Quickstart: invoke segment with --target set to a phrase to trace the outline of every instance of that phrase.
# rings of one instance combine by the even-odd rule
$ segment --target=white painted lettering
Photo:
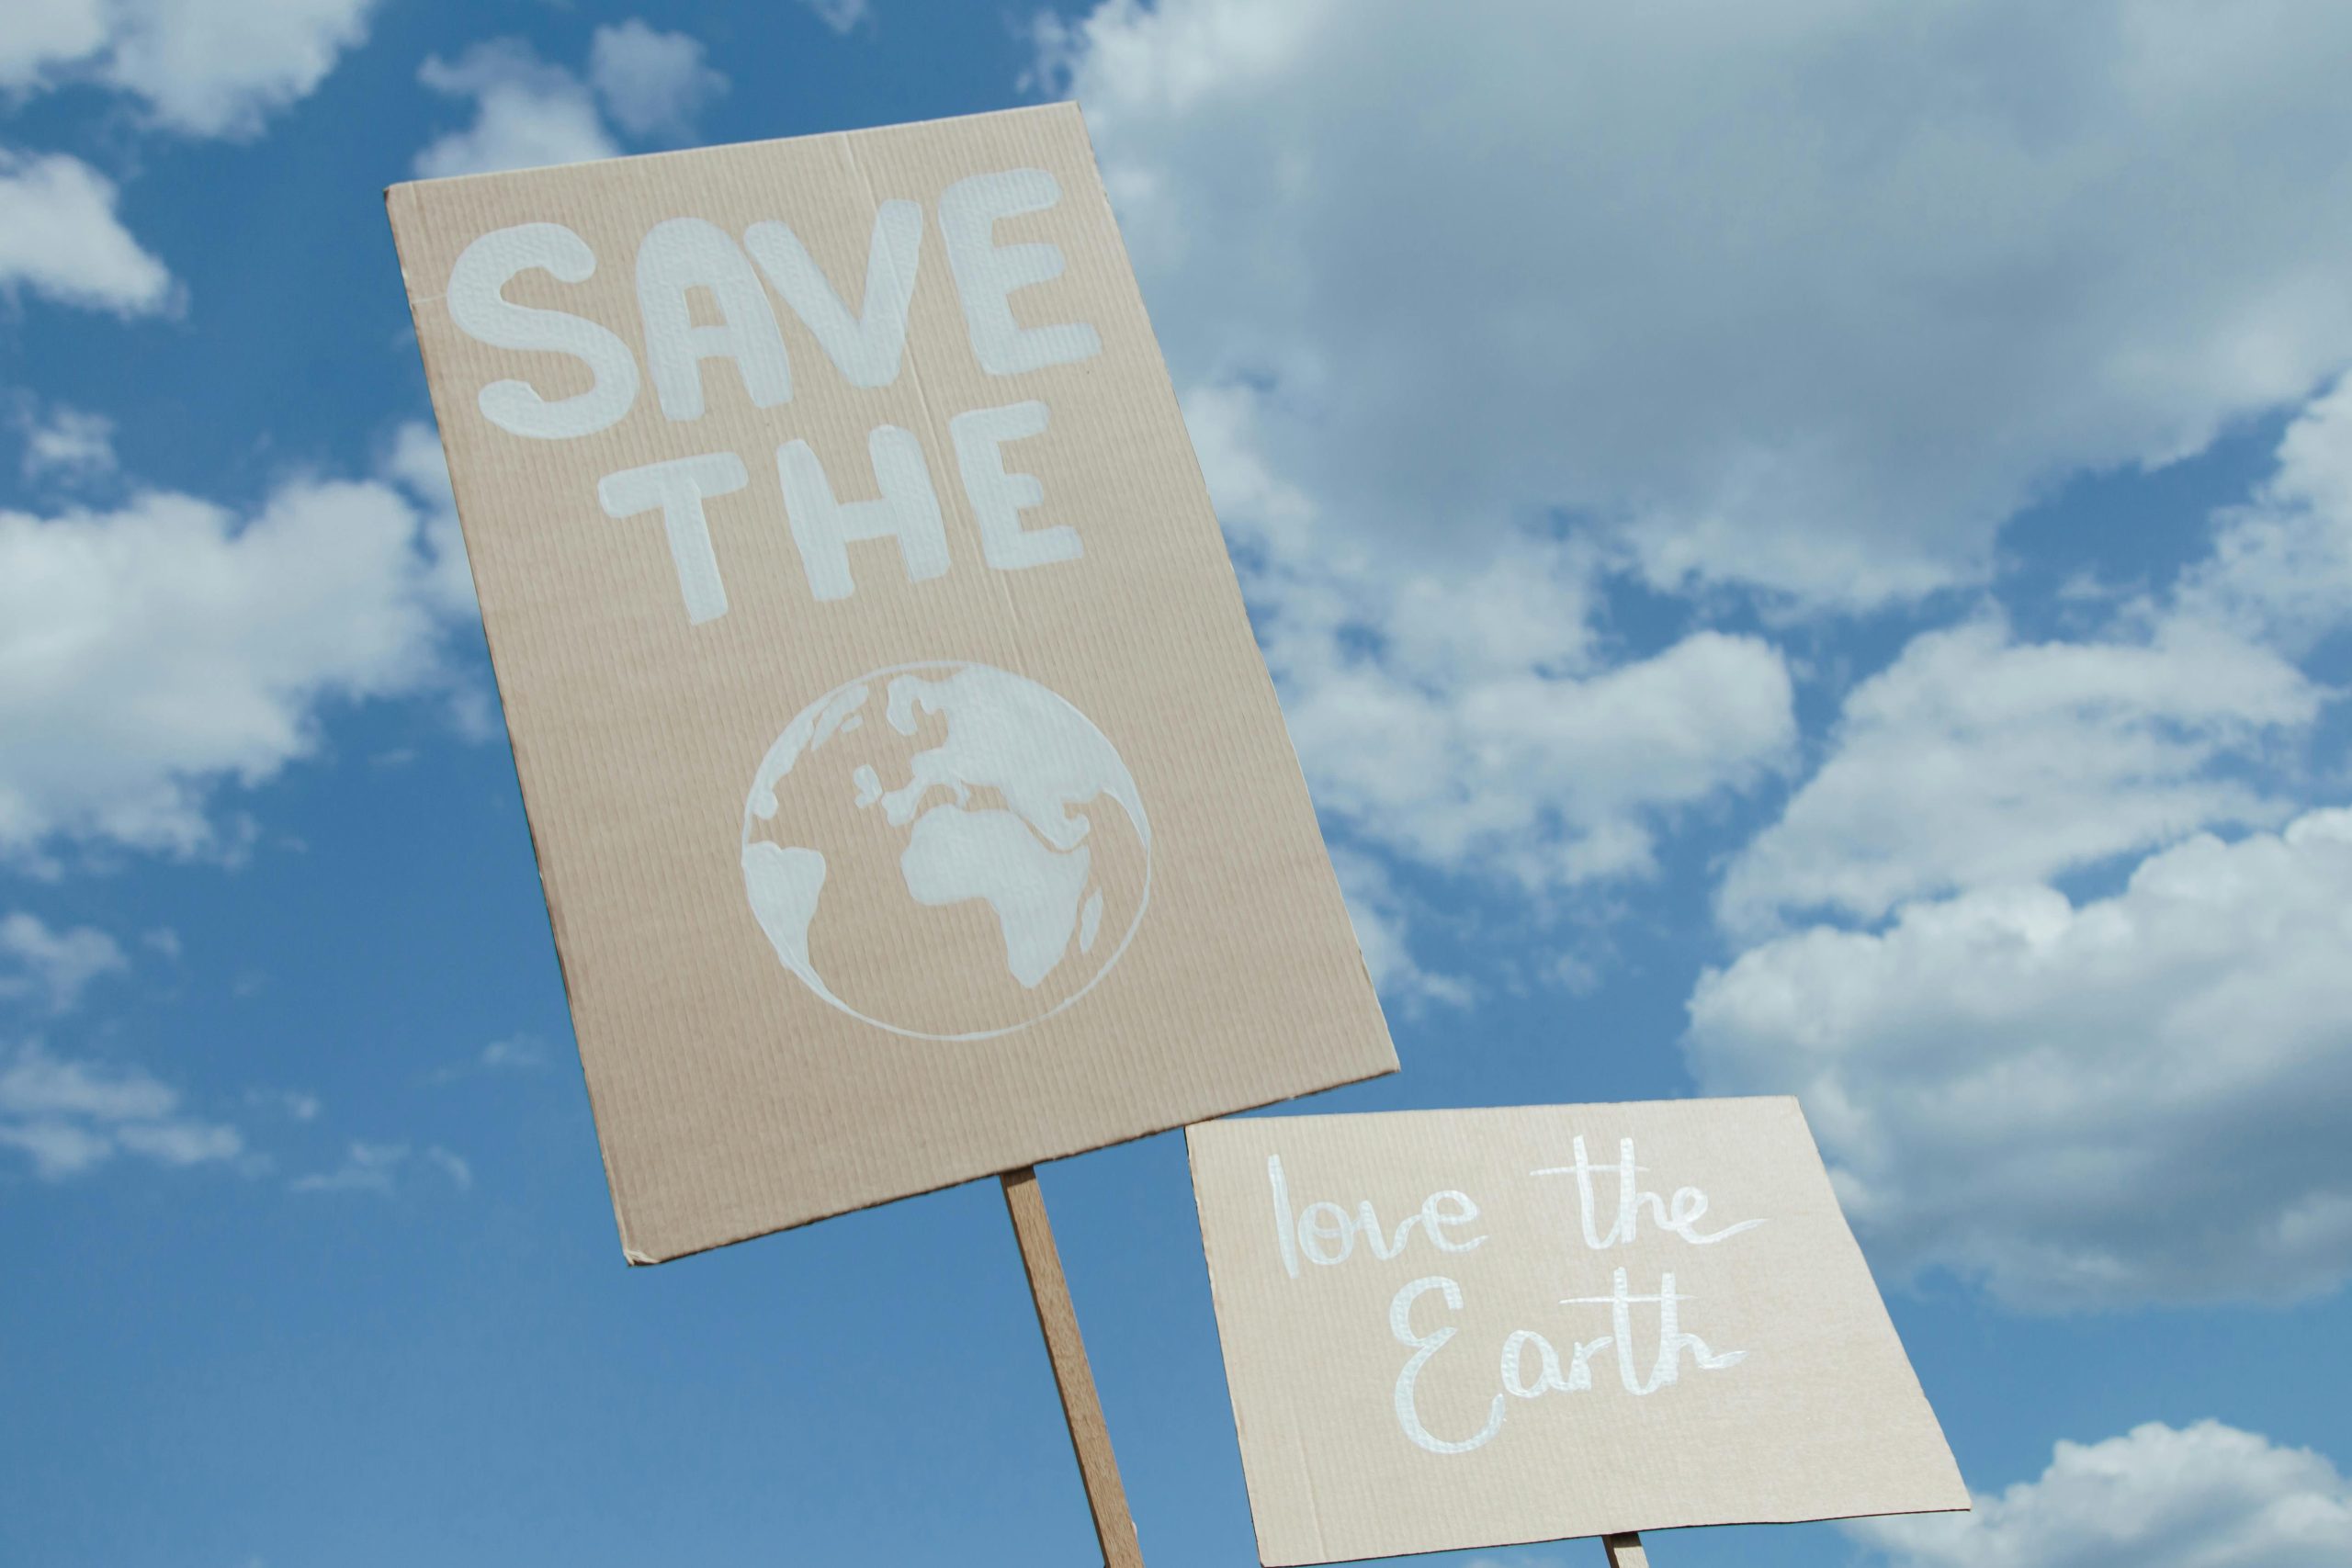
[[[597,484],[599,501],[608,516],[622,519],[660,509],[690,624],[698,625],[725,615],[728,604],[703,505],[704,498],[740,491],[749,482],[746,468],[738,457],[729,451],[652,464],[607,475]]]
[[[1077,530],[1065,525],[1024,532],[1017,513],[1043,503],[1043,485],[1028,473],[1008,473],[1003,465],[1002,444],[1039,434],[1046,429],[1049,416],[1046,403],[1034,401],[967,412],[950,420],[950,430],[963,482],[981,533],[984,558],[990,567],[1009,570],[1078,558],[1084,553]]]
[[[712,357],[732,358],[752,405],[763,409],[787,401],[791,394],[788,360],[766,291],[736,242],[713,224],[701,219],[675,218],[660,222],[646,233],[638,252],[636,283],[649,370],[665,415],[675,423],[698,419],[705,410],[702,360]],[[707,290],[717,303],[722,324],[694,325],[690,292],[697,288]]]
[[[1411,1441],[1430,1451],[1443,1454],[1462,1453],[1476,1450],[1493,1438],[1504,1422],[1504,1394],[1494,1395],[1487,1422],[1476,1435],[1456,1442],[1434,1437],[1422,1424],[1417,1408],[1416,1383],[1426,1363],[1459,1332],[1449,1325],[1426,1337],[1415,1335],[1410,1323],[1411,1305],[1422,1294],[1432,1290],[1442,1291],[1447,1307],[1459,1312],[1464,1304],[1459,1285],[1448,1277],[1426,1277],[1405,1285],[1392,1300],[1389,1317],[1392,1333],[1398,1342],[1415,1350],[1398,1374],[1394,1388],[1394,1408],[1401,1428]]]
[[[1353,1245],[1353,1229],[1347,1215],[1336,1203],[1318,1201],[1309,1205],[1300,1213],[1297,1234],[1299,1249],[1309,1261],[1322,1265],[1336,1265],[1350,1257]],[[1327,1252],[1323,1245],[1327,1240],[1338,1243],[1336,1251]],[[1325,1213],[1330,1217],[1328,1224],[1317,1217]]]
[[[904,429],[882,424],[869,434],[868,446],[880,499],[845,503],[838,500],[819,459],[806,442],[796,440],[778,449],[777,465],[790,528],[815,598],[824,602],[850,597],[854,589],[846,547],[851,542],[893,537],[898,540],[909,581],[923,581],[944,573],[950,559],[941,509],[917,438]]]
[[[581,283],[594,275],[594,253],[574,231],[554,223],[529,223],[495,231],[473,240],[457,260],[448,279],[447,304],[453,322],[471,338],[492,347],[566,355],[585,364],[594,380],[588,390],[551,401],[524,380],[501,380],[482,387],[477,403],[485,419],[507,433],[532,439],[553,440],[581,437],[605,429],[628,414],[639,389],[638,368],[628,344],[603,325],[570,313],[512,303],[502,293],[508,281],[526,271],[542,270],[564,283]]]
[[[993,376],[1008,376],[1090,358],[1101,351],[1101,337],[1090,323],[1067,323],[1034,328],[1022,328],[1011,309],[1010,296],[1019,289],[1059,277],[1067,265],[1058,246],[1041,243],[997,246],[993,231],[998,220],[1052,208],[1061,198],[1058,186],[1051,173],[1032,167],[970,176],[949,186],[938,203],[939,222],[974,354],[984,370]]]
[[[920,260],[922,218],[918,203],[892,199],[878,206],[872,232],[860,315],[853,316],[794,231],[778,220],[755,223],[745,231],[742,243],[771,284],[818,340],[844,378],[854,387],[870,389],[890,385],[899,375],[906,340],[909,310]]]
[[[1691,1245],[1709,1246],[1764,1224],[1763,1219],[1744,1221],[1712,1233],[1700,1233],[1695,1226],[1710,1207],[1705,1193],[1693,1186],[1676,1189],[1670,1201],[1639,1189],[1637,1175],[1645,1168],[1636,1164],[1634,1139],[1621,1138],[1617,1177],[1617,1207],[1606,1235],[1596,1230],[1595,1170],[1581,1134],[1572,1139],[1573,1166],[1544,1168],[1531,1173],[1536,1176],[1573,1175],[1577,1184],[1584,1239],[1589,1249],[1601,1250],[1636,1238],[1641,1207],[1648,1205],[1655,1226],[1679,1235]]]
[[[1688,1348],[1695,1364],[1703,1371],[1719,1371],[1736,1365],[1746,1359],[1746,1350],[1713,1354],[1701,1337],[1679,1330],[1679,1304],[1691,1299],[1676,1293],[1674,1273],[1664,1272],[1657,1295],[1629,1295],[1626,1269],[1619,1268],[1613,1270],[1611,1296],[1566,1299],[1562,1304],[1603,1304],[1610,1305],[1622,1381],[1626,1392],[1642,1397],[1678,1382],[1682,1352]],[[1658,1307],[1659,1351],[1646,1382],[1637,1375],[1633,1348],[1631,1305],[1652,1303]]]

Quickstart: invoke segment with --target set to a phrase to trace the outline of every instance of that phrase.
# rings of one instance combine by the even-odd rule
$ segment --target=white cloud
[[[281,484],[251,517],[187,494],[142,491],[112,511],[69,510],[50,517],[0,511],[0,728],[11,740],[0,756],[0,857],[33,855],[52,835],[182,853],[217,852],[231,841],[209,806],[224,781],[255,784],[317,747],[319,711],[329,702],[409,694],[449,682],[440,656],[444,631],[469,602],[446,554],[447,520],[389,479],[345,480],[303,477]]]
[[[345,51],[362,42],[374,0],[14,0],[7,29],[0,30],[0,88],[34,92],[74,80],[95,80],[141,99],[153,121],[190,135],[243,137],[256,133],[268,115],[311,94]]]
[[[2094,637],[2073,642],[2022,643],[1996,610],[1915,638],[1891,666],[1848,693],[1821,768],[1729,867],[1717,896],[1718,915],[1735,933],[1762,935],[1788,914],[1811,908],[1874,920],[1905,899],[1988,885],[2034,881],[2171,841],[2209,825],[2274,825],[2290,814],[2286,802],[2254,783],[2247,764],[2275,761],[2306,732],[2335,695],[2289,661],[2352,620],[2352,390],[2339,389],[2312,402],[2282,439],[2274,470],[2249,503],[2216,514],[2211,550],[2165,592],[2124,603]]]
[[[2094,1445],[2061,1441],[2041,1477],[1977,1498],[1970,1514],[1857,1521],[1845,1527],[1849,1534],[1884,1551],[1895,1568],[2335,1568],[2352,1559],[2352,1486],[2321,1453],[2275,1445],[2264,1437],[2208,1420],[2180,1430],[2153,1422]]]
[[[2325,1291],[2352,1275],[2352,1171],[2342,1156],[2352,1109],[2351,810],[2322,810],[2232,844],[2203,835],[2147,858],[2118,895],[2077,906],[2049,887],[2014,885],[1905,907],[1883,934],[1816,929],[1768,942],[1702,977],[1689,1003],[1688,1056],[1707,1092],[1792,1092],[1802,1097],[1854,1224],[1880,1259],[1902,1271],[1936,1264],[1982,1279],[1999,1298],[2034,1307],[2289,1299]]]
[[[1534,514],[1563,513],[1620,529],[1653,580],[1744,579],[1821,601],[1866,604],[1982,575],[1998,525],[2059,476],[2194,453],[2235,418],[2295,401],[2352,358],[2352,166],[2334,154],[2352,122],[2332,61],[2352,47],[2352,12],[2322,0],[2284,0],[2256,29],[2228,11],[2127,0],[1869,8],[1828,0],[1600,9],[1532,0],[1461,8],[1396,0],[1109,0],[1077,25],[1044,24],[1045,78],[1082,101],[1180,388],[1261,387],[1267,462],[1353,532],[1451,553]]]
[[[305,1174],[288,1182],[289,1190],[300,1192],[335,1192],[360,1191],[391,1195],[416,1159],[434,1166],[451,1185],[461,1190],[470,1189],[473,1179],[469,1166],[460,1156],[436,1145],[418,1151],[404,1144],[374,1144],[356,1140],[347,1145],[342,1164],[327,1170]]]
[[[58,931],[29,912],[17,910],[0,918],[0,963],[15,969],[0,968],[0,998],[39,997],[52,1012],[64,1012],[74,1006],[88,985],[103,976],[128,970],[128,961],[115,938],[88,925]]]
[[[637,19],[598,28],[594,37],[587,82],[569,69],[542,61],[524,39],[501,38],[475,45],[452,63],[430,57],[420,69],[420,81],[436,92],[473,101],[476,118],[470,127],[441,136],[416,156],[413,172],[424,178],[485,173],[618,156],[622,150],[614,128],[635,136],[676,139],[688,133],[694,113],[728,85],[726,76],[704,63],[704,45],[685,34],[660,32]]]
[[[428,178],[564,164],[616,156],[621,150],[605,129],[592,91],[568,70],[541,62],[526,43],[511,38],[477,44],[452,64],[432,56],[419,71],[420,81],[436,92],[473,101],[477,117],[470,127],[441,136],[415,156],[414,173]]]
[[[21,289],[59,304],[107,310],[123,317],[165,312],[177,305],[177,292],[165,265],[140,245],[117,216],[117,190],[112,182],[83,161],[65,154],[36,154],[0,148],[0,299],[13,299]]]
[[[28,399],[19,405],[17,424],[24,442],[19,469],[28,481],[54,478],[89,479],[111,475],[118,466],[113,444],[114,422],[103,415],[61,404],[43,405]]]
[[[1647,657],[1623,657],[1591,628],[1596,564],[1582,544],[1529,532],[1465,539],[1447,558],[1408,559],[1325,523],[1317,502],[1274,474],[1253,445],[1258,398],[1226,388],[1189,398],[1187,417],[1220,513],[1236,539],[1242,578],[1317,805],[1369,843],[1431,866],[1506,879],[1533,892],[1650,872],[1656,818],[1747,785],[1781,762],[1794,738],[1790,678],[1778,652],[1758,639],[1701,630]]]
[[[93,55],[105,45],[108,30],[105,0],[17,0],[10,9],[9,27],[0,29],[0,89],[21,93],[41,85],[46,74],[58,66]]]
[[[801,4],[834,33],[845,35],[871,16],[869,0],[801,0]]]
[[[346,51],[363,41],[373,0],[134,0],[116,13],[124,19],[105,70],[107,81],[144,99],[162,124],[192,134],[243,137],[257,132],[266,115],[311,94]]]
[[[2224,514],[2211,559],[2188,572],[2178,595],[2186,612],[2301,654],[2352,619],[2352,378],[2346,379],[2308,406],[2281,439],[2275,472],[2249,504]]]
[[[660,31],[633,17],[616,26],[598,27],[592,39],[589,78],[613,121],[632,136],[684,136],[697,112],[728,87],[728,77],[707,65],[705,45],[687,34]]]
[[[125,1152],[164,1166],[184,1167],[232,1160],[243,1152],[243,1140],[236,1128],[191,1117],[182,1110],[177,1092],[142,1070],[59,1057],[34,1041],[0,1053],[0,1145],[29,1156],[35,1175],[52,1181],[85,1173]]]
[[[1722,919],[1736,931],[1766,930],[1776,911],[1819,907],[1873,919],[1906,897],[2043,876],[2175,840],[2209,824],[2276,823],[2288,808],[2219,766],[2312,722],[2326,694],[2278,656],[2195,621],[2171,618],[2143,640],[2022,644],[1996,614],[1916,637],[1893,666],[1852,690],[1831,736],[1828,760],[1727,870],[1717,900]]]

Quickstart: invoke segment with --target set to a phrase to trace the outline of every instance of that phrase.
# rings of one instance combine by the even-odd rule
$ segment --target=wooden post
[[[1629,1532],[1602,1538],[1611,1568],[1647,1568],[1647,1559],[1638,1533]]]
[[[1026,1167],[1001,1175],[1005,1201],[1020,1247],[1106,1568],[1143,1568],[1142,1557],[1103,1416],[1034,1167]]]

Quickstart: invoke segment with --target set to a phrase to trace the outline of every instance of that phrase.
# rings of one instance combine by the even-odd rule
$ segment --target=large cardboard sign
[[[1260,1553],[1267,1565],[1302,1564],[1673,1527],[1965,1509],[1967,1492],[1840,1212],[1796,1101],[1780,1098],[1238,1120],[1189,1130],[1193,1171]]]
[[[644,1263],[1387,1071],[1396,1066],[1197,467],[1074,107],[972,118],[394,187],[387,197],[447,451],[628,1257]]]

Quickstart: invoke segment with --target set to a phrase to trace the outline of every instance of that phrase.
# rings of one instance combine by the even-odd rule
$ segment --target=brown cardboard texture
[[[1075,107],[1067,107],[393,187],[387,197],[459,509],[627,1255],[649,1262],[1392,1070],[1396,1065],[1207,497]]]
[[[1967,1491],[1840,1212],[1796,1100],[1776,1098],[1237,1120],[1189,1130],[1192,1168],[1261,1561],[1287,1566],[1679,1527],[1964,1509]]]

